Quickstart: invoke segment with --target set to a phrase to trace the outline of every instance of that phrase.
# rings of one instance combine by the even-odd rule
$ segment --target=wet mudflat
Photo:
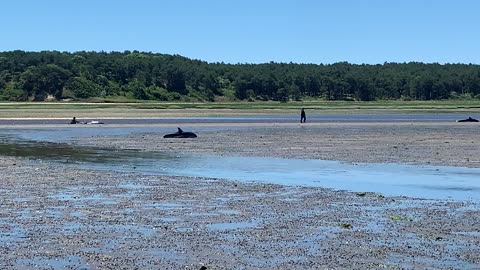
[[[356,193],[309,187],[291,187],[269,184],[245,183],[215,179],[149,175],[90,170],[79,170],[71,165],[55,166],[42,162],[1,158],[2,188],[0,219],[0,254],[3,259],[0,263],[1,268],[28,268],[33,269],[66,268],[101,269],[136,268],[198,269],[203,264],[212,269],[253,268],[273,269],[330,267],[335,268],[450,268],[475,268],[480,262],[480,238],[478,228],[479,204],[467,201],[463,202],[410,199],[403,197],[386,197],[373,193]]]
[[[198,269],[204,264],[210,269],[286,269],[343,268],[355,269],[392,268],[476,269],[480,263],[479,203],[474,200],[442,200],[389,196],[371,192],[352,192],[314,187],[225,180],[212,178],[146,174],[129,171],[100,170],[83,168],[76,163],[58,162],[43,158],[30,159],[3,156],[0,160],[1,177],[0,244],[0,268],[13,269],[23,268],[32,269],[66,268],[77,269],[131,269],[136,267],[150,269]],[[449,157],[455,166],[466,164],[476,166],[475,151],[469,152],[477,136],[473,126],[454,127],[414,126],[409,129],[394,126],[312,127],[267,127],[225,130],[200,130],[199,140],[184,140],[166,141],[161,139],[162,133],[151,132],[124,134],[93,134],[73,140],[75,146],[104,147],[115,150],[183,154],[207,153],[222,156],[254,156],[316,158],[327,155],[354,162],[375,159],[385,162],[421,160],[433,164],[442,163],[450,144],[461,150],[451,151]],[[418,142],[422,139],[426,146],[415,151],[406,151]],[[364,144],[374,141],[379,145],[363,148]],[[426,155],[437,150],[439,155]]]
[[[141,151],[140,149],[118,149],[83,146],[70,143],[66,140],[58,142],[51,142],[62,136],[63,129],[52,128],[48,131],[37,131],[36,137],[43,137],[48,141],[35,141],[22,139],[20,135],[25,135],[24,131],[15,133],[12,129],[8,135],[0,135],[0,155],[20,157],[63,163],[73,163],[82,169],[97,169],[130,172],[137,172],[145,174],[216,178],[238,181],[252,181],[293,186],[304,186],[330,188],[358,192],[375,192],[390,196],[406,196],[430,199],[480,200],[480,169],[456,167],[373,163],[352,163],[311,159],[301,159],[266,157],[251,157],[207,155],[198,153],[184,154],[169,152]],[[115,130],[110,130],[111,137]],[[69,136],[64,134],[64,138]]]

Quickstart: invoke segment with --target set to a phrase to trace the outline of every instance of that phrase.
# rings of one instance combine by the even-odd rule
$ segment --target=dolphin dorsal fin
[[[181,128],[177,127],[178,131],[179,134],[183,133],[183,130]]]

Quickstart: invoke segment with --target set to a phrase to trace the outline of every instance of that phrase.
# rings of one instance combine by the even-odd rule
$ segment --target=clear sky
[[[357,63],[411,62],[470,63],[480,64],[480,1],[473,0],[266,0],[48,0],[4,0],[0,6],[0,51],[20,50],[35,51],[47,50],[70,51],[115,51],[134,50],[183,55],[187,57],[212,62],[241,63],[284,62],[311,63],[332,63],[342,61]]]

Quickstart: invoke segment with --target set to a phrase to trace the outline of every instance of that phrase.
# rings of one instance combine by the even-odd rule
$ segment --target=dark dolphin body
[[[470,118],[459,120],[456,121],[458,122],[479,122],[479,120],[469,117]]]
[[[179,128],[178,127],[178,131],[175,133],[164,135],[163,138],[195,138],[198,136],[195,133],[191,132],[183,132],[183,130]]]

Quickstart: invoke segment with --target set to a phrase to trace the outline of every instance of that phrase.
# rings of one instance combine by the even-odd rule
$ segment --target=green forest
[[[342,63],[328,64],[271,63],[257,64],[238,63],[240,64],[210,63],[180,56],[136,51],[114,52],[70,52],[47,51],[38,52],[10,51],[0,53],[0,101],[106,101],[181,101],[185,102],[202,101],[215,101],[219,102],[243,100],[251,101],[262,100],[286,101],[293,100],[297,101],[314,99],[356,101],[391,100],[435,100],[461,98],[473,98],[480,99],[480,66],[471,64],[405,63],[387,63],[375,65]]]

